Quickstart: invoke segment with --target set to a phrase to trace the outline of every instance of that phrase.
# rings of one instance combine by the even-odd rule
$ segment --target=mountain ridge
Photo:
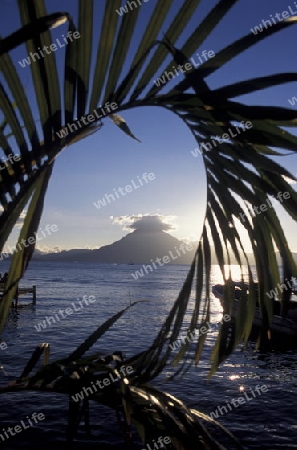
[[[59,252],[42,253],[39,249],[34,251],[33,260],[48,261],[70,261],[100,263],[104,263],[127,264],[131,263],[138,264],[152,264],[157,258],[161,259],[166,258],[166,264],[191,264],[193,260],[198,242],[192,242],[187,244],[165,232],[160,230],[147,231],[147,230],[136,229],[117,241],[103,246],[98,249],[79,249],[63,250]],[[217,264],[217,260],[215,252],[215,248],[211,245],[211,253],[213,264]],[[235,257],[231,255],[231,264],[237,264]],[[11,256],[2,256],[2,260],[11,259]],[[254,259],[252,254],[248,254],[253,265]],[[279,253],[277,253],[278,264],[281,264]],[[297,253],[293,253],[294,260],[297,262]]]
[[[34,259],[57,260],[71,260],[84,261],[103,263],[116,263],[120,264],[133,262],[135,264],[147,264],[159,258],[167,256],[171,259],[169,263],[182,264],[190,264],[194,258],[195,250],[195,244],[187,244],[180,240],[163,231],[153,231],[151,232],[139,230],[135,230],[119,240],[94,250],[80,249],[65,250],[59,253],[53,253],[34,255]]]

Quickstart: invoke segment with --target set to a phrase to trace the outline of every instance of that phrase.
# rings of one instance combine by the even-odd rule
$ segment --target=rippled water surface
[[[2,337],[7,344],[7,350],[0,350],[0,360],[3,368],[0,372],[1,386],[19,376],[37,344],[49,341],[51,348],[51,361],[66,356],[106,319],[132,301],[141,299],[149,301],[137,305],[127,312],[97,344],[92,350],[107,353],[122,349],[128,356],[145,349],[153,339],[170,309],[186,276],[188,266],[165,266],[135,281],[130,274],[139,267],[124,265],[101,265],[77,263],[56,263],[32,262],[21,285],[37,285],[37,305],[11,312],[5,331]],[[206,347],[199,367],[192,368],[183,379],[163,384],[164,376],[154,384],[178,397],[188,405],[196,408],[207,414],[213,412],[218,415],[218,420],[235,434],[248,449],[284,450],[297,449],[297,356],[295,352],[261,354],[254,351],[252,345],[246,350],[239,348],[221,367],[211,380],[207,381],[210,351],[217,333],[215,327],[208,334]],[[67,420],[68,397],[33,392],[1,394],[0,431],[16,425],[34,412],[42,412],[46,419],[14,436],[0,443],[0,449],[64,449]],[[113,412],[91,402],[91,415],[92,439],[87,438],[82,426],[73,448],[112,448],[123,449],[120,431]],[[50,316],[73,304],[80,310],[37,332],[36,326]],[[215,324],[222,319],[221,308],[217,299],[213,298],[213,313],[211,322]],[[96,297],[96,301],[88,306],[79,307],[84,295]],[[212,284],[222,282],[215,267],[212,277]],[[169,366],[166,375],[172,373]]]

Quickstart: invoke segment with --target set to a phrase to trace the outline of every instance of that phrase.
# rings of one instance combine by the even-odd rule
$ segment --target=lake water
[[[106,354],[121,349],[128,357],[145,349],[159,330],[177,296],[188,270],[187,266],[170,265],[161,267],[136,281],[131,275],[140,266],[118,265],[99,265],[83,263],[34,262],[30,266],[21,285],[28,286],[37,285],[37,306],[12,311],[2,337],[7,345],[7,350],[0,350],[0,361],[3,368],[0,372],[0,382],[2,386],[20,375],[37,344],[44,342],[50,343],[51,349],[50,362],[66,356],[73,350],[105,320],[113,314],[135,300],[147,300],[148,302],[134,306],[97,343],[91,352],[100,351]],[[297,352],[262,354],[254,351],[252,344],[244,351],[240,346],[208,382],[210,350],[217,335],[215,328],[207,334],[207,340],[201,363],[195,367],[181,380],[165,383],[160,383],[172,372],[169,366],[163,376],[153,384],[175,395],[188,405],[208,414],[221,408],[218,420],[235,434],[248,449],[286,450],[297,449]],[[1,394],[0,431],[20,423],[35,412],[44,414],[44,420],[0,444],[0,448],[11,449],[64,449],[67,420],[68,397],[35,392]],[[91,402],[91,426],[93,438],[86,438],[83,427],[81,427],[73,449],[98,448],[97,438],[101,439],[99,448],[125,449],[113,411]],[[38,332],[35,327],[47,317],[53,315],[60,309],[64,310],[73,303],[79,310]],[[249,399],[257,386],[265,386],[267,390],[236,407],[231,407],[231,399],[237,399],[246,393]],[[211,323],[218,323],[222,317],[222,311],[218,300],[213,297]],[[96,300],[82,309],[78,306],[84,295],[95,296]],[[221,282],[218,268],[213,266],[212,285]],[[227,412],[221,406],[230,404]],[[6,270],[5,263],[2,263],[1,272]],[[186,322],[191,318],[187,315]]]

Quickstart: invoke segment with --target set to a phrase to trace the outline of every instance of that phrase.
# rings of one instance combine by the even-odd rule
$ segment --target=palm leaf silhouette
[[[0,144],[3,155],[21,154],[20,160],[0,172],[0,202],[3,210],[0,219],[0,245],[1,250],[25,206],[28,212],[19,239],[26,239],[38,229],[44,199],[56,157],[65,147],[99,129],[102,124],[89,124],[60,139],[57,134],[68,124],[101,108],[107,102],[115,102],[118,106],[116,114],[106,113],[127,135],[136,138],[120,113],[132,108],[147,106],[159,106],[177,115],[187,126],[199,145],[204,144],[202,155],[207,177],[207,202],[203,229],[197,250],[187,278],[167,318],[152,345],[144,352],[132,358],[135,375],[134,382],[139,386],[154,379],[173,358],[177,374],[188,370],[190,364],[199,361],[205,337],[201,335],[196,345],[194,360],[189,363],[188,342],[174,358],[170,346],[178,336],[188,311],[190,294],[195,286],[195,302],[189,332],[203,325],[210,317],[210,275],[212,260],[211,245],[214,244],[217,258],[226,284],[226,302],[232,310],[231,274],[224,268],[233,253],[241,268],[247,264],[250,287],[254,281],[251,266],[238,229],[238,222],[246,229],[253,251],[259,283],[259,297],[264,327],[268,328],[272,317],[271,305],[264,293],[275,287],[280,280],[274,249],[280,252],[283,264],[283,280],[297,275],[297,269],[281,225],[274,208],[270,208],[259,217],[252,214],[252,208],[286,190],[291,196],[282,206],[295,221],[297,217],[297,195],[286,179],[296,180],[294,176],[269,157],[285,150],[296,153],[297,136],[283,128],[296,128],[297,111],[276,106],[248,105],[235,100],[239,96],[297,80],[297,73],[283,73],[249,79],[211,90],[207,83],[207,77],[222,68],[237,56],[261,41],[297,23],[296,17],[284,20],[256,35],[248,34],[229,45],[196,69],[186,72],[183,79],[157,86],[152,82],[177,64],[186,64],[238,1],[220,0],[190,34],[183,45],[177,44],[192,15],[200,6],[200,0],[184,0],[170,23],[165,25],[173,1],[155,0],[153,10],[140,36],[138,46],[132,47],[133,34],[138,23],[140,8],[135,8],[121,17],[115,11],[121,7],[121,0],[105,1],[103,25],[97,42],[93,37],[93,25],[96,20],[93,0],[79,0],[77,24],[65,11],[48,15],[44,0],[18,1],[22,27],[14,33],[0,40],[0,66],[5,82],[0,84],[0,105],[4,120],[0,128]],[[29,99],[9,52],[21,44],[26,44],[27,52],[36,53],[41,46],[52,44],[50,28],[66,22],[70,33],[78,32],[81,38],[67,43],[64,60],[64,70],[58,72],[55,52],[30,65],[39,117],[33,113]],[[212,373],[231,352],[242,338],[247,339],[251,329],[257,298],[251,289],[244,312],[237,316],[235,326],[231,329],[227,323],[222,326],[212,356]],[[0,327],[3,328],[16,287],[28,264],[34,249],[33,244],[14,255],[5,294],[0,303]],[[136,404],[141,399],[140,390],[129,388]],[[229,130],[240,126],[243,132],[231,137]],[[289,299],[289,293],[284,291],[282,300],[285,309]],[[229,136],[216,146],[215,136]],[[186,446],[174,420],[180,444]],[[127,393],[123,392],[123,397],[127,403]],[[280,148],[278,153],[272,147]]]

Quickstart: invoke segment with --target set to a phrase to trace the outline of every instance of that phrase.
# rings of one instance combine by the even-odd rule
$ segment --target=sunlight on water
[[[238,375],[233,375],[229,376],[230,381],[231,380],[235,380],[240,378],[240,376]]]
[[[97,343],[91,350],[107,354],[119,349],[129,356],[144,350],[152,342],[173,305],[187,276],[189,266],[167,266],[131,284],[131,266],[120,266],[70,263],[66,264],[32,262],[23,281],[23,285],[37,285],[37,303],[35,308],[25,308],[10,314],[3,338],[7,344],[7,350],[0,352],[0,384],[5,384],[20,374],[36,346],[41,342],[49,342],[51,346],[50,362],[66,356],[87,338],[105,320],[131,302],[141,299],[148,300],[130,309]],[[165,377],[173,374],[173,367],[169,364],[159,380],[154,380],[152,384],[178,397],[189,405],[207,414],[240,395],[255,389],[257,385],[266,383],[269,388],[268,392],[220,417],[219,421],[228,427],[253,450],[277,448],[283,450],[293,449],[297,438],[297,429],[292,429],[293,421],[282,419],[282,426],[272,434],[270,424],[279,422],[279,417],[287,418],[292,416],[292,397],[297,395],[297,358],[295,354],[280,355],[256,353],[251,346],[245,352],[240,346],[211,379],[207,382],[210,366],[210,355],[218,333],[219,323],[222,319],[222,308],[218,299],[211,293],[211,328],[207,335],[205,349],[197,367],[192,367],[183,379],[164,384]],[[45,427],[41,430],[43,438],[56,446],[58,440],[62,441],[65,436],[65,415],[68,399],[62,396],[50,397],[43,394],[14,394],[4,394],[2,401],[5,406],[0,413],[1,422],[8,426],[16,417],[22,419],[28,412],[43,411],[47,419]],[[84,295],[96,297],[97,301],[39,331],[34,327],[59,310],[78,302]],[[115,435],[116,423],[100,413],[100,433],[104,430],[107,441],[112,441]],[[219,266],[212,266],[210,285],[223,284],[223,278]],[[233,264],[230,269],[234,280],[240,280],[240,267]],[[14,448],[27,450],[29,438]],[[189,325],[191,315],[189,311],[185,318],[185,328]],[[193,291],[189,309],[193,310],[195,290]],[[87,435],[81,434],[81,442],[88,443]],[[195,341],[190,346],[191,355],[195,350]],[[52,429],[59,430],[54,437],[51,433]],[[254,431],[251,437],[250,428]],[[267,406],[273,404],[273,408]]]
[[[244,281],[248,281],[248,270],[246,266],[245,266],[241,269],[239,265],[225,265],[224,267],[225,271],[225,275],[227,279],[228,279],[230,275],[233,281],[241,281],[242,275],[241,270],[242,270],[244,277]],[[219,265],[213,265],[212,268],[212,278],[213,282],[216,282],[213,284],[222,284],[224,283],[222,274]],[[254,276],[255,274],[255,270],[253,274]]]

